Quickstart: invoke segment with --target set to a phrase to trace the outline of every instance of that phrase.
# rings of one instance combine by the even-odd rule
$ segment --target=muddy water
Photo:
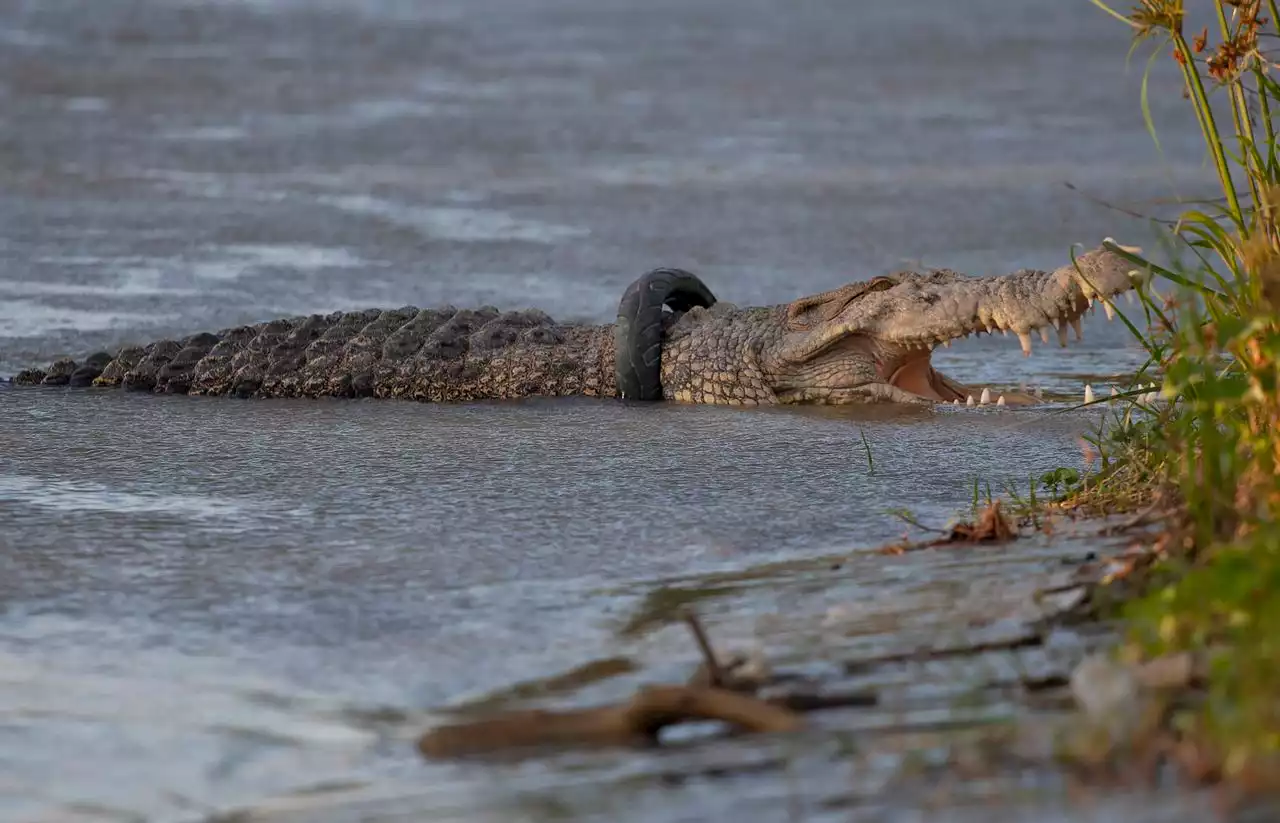
[[[620,631],[671,591],[706,595],[707,622],[726,644],[762,644],[775,661],[835,666],[940,638],[943,627],[1005,625],[1031,592],[1095,545],[1066,539],[978,558],[864,555],[763,574],[745,569],[862,549],[904,534],[895,507],[937,524],[968,504],[974,480],[1025,485],[1027,473],[1080,462],[1076,434],[1098,416],[1047,410],[755,412],[568,401],[433,407],[394,403],[240,402],[0,389],[0,818],[18,820],[186,820],[240,808],[296,819],[884,819],[942,805],[959,821],[971,806],[921,794],[889,749],[935,750],[926,736],[983,673],[870,671],[870,685],[917,684],[923,715],[843,714],[827,723],[858,735],[756,745],[710,743],[677,754],[551,759],[518,766],[423,766],[409,746],[436,708],[620,654],[639,669],[556,699],[619,698],[644,679],[686,676],[697,658],[679,627]],[[1072,191],[1138,209],[1206,178],[1167,72],[1151,88],[1166,158],[1154,156],[1136,108],[1137,74],[1124,74],[1125,32],[1085,1],[840,3],[451,0],[435,2],[0,1],[0,373],[111,345],[295,313],[380,305],[536,305],[563,319],[607,322],[625,283],[653,265],[689,266],[733,303],[779,302],[902,265],[944,265],[978,274],[1061,265],[1069,245],[1110,235],[1145,244],[1146,226]],[[964,343],[936,358],[953,377],[1074,395],[1142,362],[1120,329],[1095,318],[1070,350],[1039,346],[1030,360],[1004,339]],[[1019,786],[971,781],[954,791],[978,803],[989,793],[1003,808],[1054,781]],[[1041,810],[1035,820],[1140,819],[1121,797],[1088,813]],[[965,706],[998,719],[1016,710],[991,696]],[[997,672],[1066,665],[999,659]],[[1177,819],[1169,810],[1143,803],[1148,819]],[[1071,657],[1088,638],[1057,638]],[[863,746],[894,728],[893,746]]]

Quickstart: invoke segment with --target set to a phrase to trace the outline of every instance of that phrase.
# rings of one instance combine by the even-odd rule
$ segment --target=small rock
[[[1184,652],[1160,657],[1139,665],[1134,673],[1137,681],[1144,689],[1169,689],[1185,687],[1190,684],[1195,674],[1195,666],[1191,653]]]
[[[755,649],[747,653],[734,652],[718,662],[724,681],[720,687],[736,691],[754,692],[771,682],[773,678],[773,672],[761,650]],[[713,682],[706,662],[698,666],[687,684],[691,686],[708,686]]]
[[[1077,586],[1073,588],[1038,594],[1037,599],[1044,616],[1048,617],[1068,612],[1082,604],[1088,598],[1088,589],[1083,586]]]
[[[1071,693],[1080,707],[1090,718],[1105,721],[1123,721],[1126,715],[1131,717],[1138,706],[1140,684],[1132,669],[1102,654],[1093,654],[1082,660],[1072,673],[1069,680]]]
[[[760,685],[767,683],[773,678],[773,671],[762,650],[756,648],[745,654],[736,654],[731,656],[725,667],[733,680],[750,682]]]

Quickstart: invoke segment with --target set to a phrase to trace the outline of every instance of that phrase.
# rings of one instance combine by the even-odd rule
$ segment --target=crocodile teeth
[[[1113,321],[1115,316],[1115,311],[1112,305],[1109,301],[1103,301],[1103,305],[1108,321]]]
[[[1025,332],[1019,332],[1018,335],[1024,356],[1030,356],[1032,352],[1032,340],[1029,333]]]
[[[971,407],[975,405],[975,401],[972,395],[968,395],[965,405]]]
[[[997,407],[1006,407],[1006,402],[1005,397],[1003,394],[998,397],[998,399],[996,403]]]
[[[1039,330],[1039,334],[1043,343],[1047,346],[1049,343],[1049,334],[1047,328],[1041,327]]]
[[[1079,316],[1075,316],[1070,321],[1076,337],[1077,341],[1082,341],[1082,324]]]
[[[1085,384],[1084,391],[1084,403],[1088,404],[1094,402],[1095,400],[1094,394],[1090,384]]]
[[[1136,304],[1136,297],[1132,291],[1125,291],[1125,298],[1128,305],[1132,306]]]
[[[952,346],[949,340],[943,340],[942,343],[943,347],[948,349]]]
[[[981,394],[979,401],[979,405],[985,405],[991,403],[991,397],[990,392],[988,388],[984,388]]]
[[[1061,321],[1057,327],[1057,333],[1060,347],[1065,348],[1068,346],[1068,342],[1067,325],[1065,321]]]

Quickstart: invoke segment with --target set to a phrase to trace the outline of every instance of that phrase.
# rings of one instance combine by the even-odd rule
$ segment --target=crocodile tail
[[[664,306],[676,311],[686,311],[695,307],[708,308],[716,302],[714,295],[696,275],[678,268],[659,268],[646,273],[627,288],[619,304],[614,332],[615,348],[615,366],[618,395],[626,400],[655,401],[662,399],[661,364]]]

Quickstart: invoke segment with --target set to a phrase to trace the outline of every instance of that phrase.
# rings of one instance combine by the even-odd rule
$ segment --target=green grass
[[[1145,593],[1126,607],[1131,652],[1146,655],[1213,648],[1208,700],[1181,719],[1183,734],[1213,754],[1227,778],[1274,768],[1280,756],[1280,527],[1275,518],[1280,506],[1280,321],[1280,150],[1272,114],[1280,109],[1280,86],[1271,74],[1268,52],[1280,45],[1280,19],[1275,0],[1205,0],[1214,10],[1213,25],[1199,32],[1185,32],[1182,0],[1144,0],[1125,13],[1099,0],[1088,0],[1133,28],[1135,47],[1153,46],[1152,60],[1175,60],[1221,191],[1183,212],[1168,234],[1173,248],[1192,264],[1175,271],[1133,254],[1129,260],[1155,274],[1152,288],[1141,290],[1141,316],[1121,316],[1150,356],[1137,381],[1158,383],[1161,402],[1142,403],[1140,390],[1130,392],[1112,421],[1090,441],[1099,469],[1072,489],[1078,501],[1111,511],[1155,505],[1175,512],[1160,546],[1164,554]],[[1140,104],[1153,137],[1145,73]]]

